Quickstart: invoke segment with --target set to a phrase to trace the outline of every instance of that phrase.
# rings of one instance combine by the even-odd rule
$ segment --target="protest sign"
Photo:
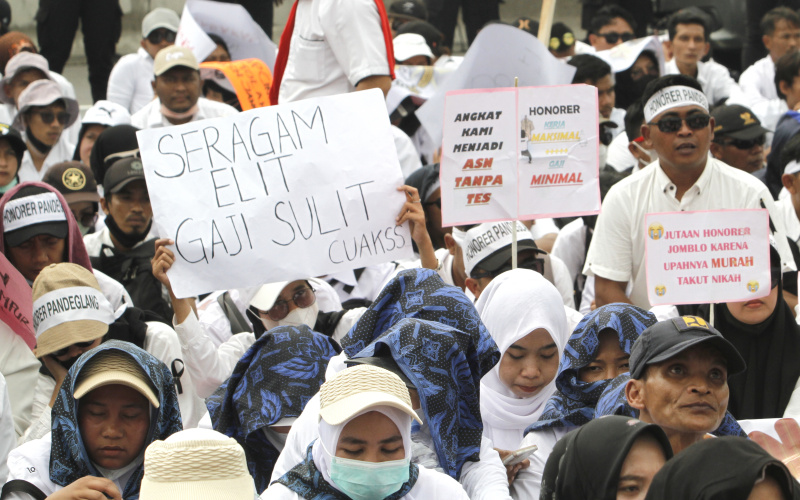
[[[769,218],[766,209],[746,209],[742,210],[724,210],[656,213],[646,214],[645,221],[646,272],[649,300],[652,305],[738,302],[764,297],[770,293]]]
[[[597,92],[595,87],[584,85],[458,91],[448,92],[444,117],[445,122],[440,175],[442,188],[442,219],[445,226],[504,220],[518,220],[597,213],[600,207],[598,155],[599,142]]]
[[[211,72],[219,72],[230,84],[236,94],[243,112],[251,109],[270,105],[269,93],[273,78],[271,72],[264,62],[258,59],[253,58],[228,62],[208,62],[200,64],[201,78],[204,80],[208,78],[219,81],[219,73],[209,74]]]
[[[35,348],[36,340],[32,320],[33,305],[31,289],[26,280],[4,255],[0,253],[0,321],[5,324],[24,340],[31,349]]]
[[[175,263],[169,273],[176,296],[185,297],[214,290],[247,287],[275,281],[303,279],[412,256],[409,228],[394,223],[406,196],[395,189],[404,184],[381,91],[374,89],[362,92],[304,100],[283,105],[254,109],[229,117],[204,120],[171,127],[142,130],[137,133],[158,234],[174,240]]]
[[[181,17],[178,32],[176,36],[175,44],[184,47],[189,48],[193,53],[198,62],[202,61],[212,53],[216,48],[216,44],[199,25],[194,18],[188,8],[185,4]]]

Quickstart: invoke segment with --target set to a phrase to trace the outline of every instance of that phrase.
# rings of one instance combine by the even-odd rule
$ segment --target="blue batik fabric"
[[[317,468],[312,455],[313,442],[307,447],[307,454],[305,459],[274,482],[284,485],[304,499],[311,500],[350,500],[349,497],[329,484]],[[409,467],[409,480],[397,491],[382,500],[398,500],[410,492],[416,483],[419,473],[418,465],[412,463]]]
[[[628,404],[625,393],[625,388],[630,378],[630,374],[626,373],[619,376],[612,380],[606,389],[601,395],[596,407],[595,419],[608,415],[620,415],[638,418],[639,411]],[[717,436],[730,436],[747,437],[747,435],[730,412],[726,412],[725,417],[718,428],[711,433]]]
[[[585,316],[576,327],[565,348],[556,379],[556,392],[548,401],[539,420],[527,428],[525,433],[535,430],[547,428],[580,426],[593,419],[596,402],[611,380],[603,380],[589,383],[580,381],[578,377],[578,370],[588,365],[595,359],[599,345],[599,333],[607,329],[612,330],[618,335],[620,348],[629,355],[632,346],[643,330],[657,322],[655,316],[648,311],[629,304],[617,303],[603,306]]]
[[[496,362],[491,355],[496,349],[496,345],[481,320],[473,304],[460,288],[446,285],[435,271],[427,269],[409,269],[401,272],[387,284],[370,307],[340,342],[347,356],[352,358],[387,330],[404,318],[414,318],[441,323],[471,335],[479,355],[489,354],[487,358],[479,357],[480,370],[485,374]]]
[[[429,426],[439,464],[445,473],[456,479],[460,478],[461,468],[466,461],[479,461],[480,448],[483,425],[480,414],[480,379],[500,358],[499,351],[491,338],[486,342],[476,342],[475,337],[456,328],[437,322],[406,318],[401,320],[382,334],[371,344],[353,357],[357,358],[390,354],[417,389],[427,425]]]
[[[52,410],[52,441],[50,459],[50,480],[59,485],[66,486],[85,476],[103,476],[91,462],[81,436],[78,421],[78,407],[79,401],[74,398],[75,382],[86,363],[101,352],[112,350],[119,350],[132,357],[148,377],[156,390],[160,408],[151,408],[150,428],[145,446],[156,440],[162,440],[183,429],[173,377],[168,367],[152,355],[130,343],[116,340],[110,340],[84,353],[70,369],[62,385]],[[129,500],[137,500],[143,475],[143,463],[135,471],[122,490],[122,498]]]
[[[330,338],[313,331],[307,325],[296,326],[281,326],[268,331],[256,341],[237,363],[231,376],[207,401],[214,429],[237,440],[245,450],[249,470],[259,491],[267,489],[274,465],[280,453],[269,441],[262,430],[284,418],[298,418],[308,402],[318,391],[325,378],[325,371],[330,358],[338,353]]]

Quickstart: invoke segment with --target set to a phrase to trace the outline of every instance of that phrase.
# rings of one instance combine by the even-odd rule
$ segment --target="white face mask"
[[[637,143],[633,142],[634,147],[635,147],[645,154],[650,158],[650,161],[648,162],[640,158],[638,160],[641,168],[657,160],[658,158],[657,152],[653,149],[646,149]]]
[[[305,325],[312,329],[314,328],[319,310],[318,304],[317,302],[306,308],[297,308],[293,310],[284,318],[276,322],[267,317],[261,317],[262,323],[267,331],[278,326],[296,326]]]

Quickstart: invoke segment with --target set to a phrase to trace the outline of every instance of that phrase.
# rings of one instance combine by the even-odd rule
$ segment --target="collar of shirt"
[[[712,175],[711,171],[714,165],[713,159],[709,157],[701,175],[692,187],[686,193],[694,192],[697,196],[703,194],[710,181]],[[675,197],[676,189],[675,185],[662,168],[659,161],[656,166],[656,186],[665,194],[671,194],[672,197]]]

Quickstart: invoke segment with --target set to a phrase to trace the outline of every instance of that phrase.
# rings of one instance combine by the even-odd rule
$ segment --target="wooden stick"
[[[550,36],[555,12],[556,0],[543,0],[539,24],[538,39],[547,47],[549,47]]]
[[[517,269],[518,260],[517,255],[517,250],[518,246],[517,239],[517,233],[516,218],[512,222],[512,245],[511,249],[512,253],[512,269]],[[515,76],[514,83],[515,88],[519,86],[519,78]]]

